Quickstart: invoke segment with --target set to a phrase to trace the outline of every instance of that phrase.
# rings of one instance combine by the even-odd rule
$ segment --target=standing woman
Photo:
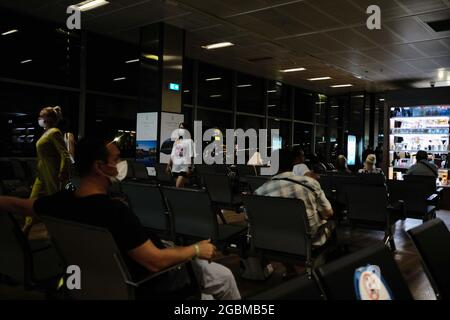
[[[172,148],[171,156],[170,160],[166,169],[167,172],[171,172],[173,176],[176,180],[175,181],[177,188],[183,188],[188,180],[189,177],[191,177],[193,169],[193,159],[195,155],[195,150],[193,141],[190,136],[189,127],[187,123],[180,123],[178,131],[173,134],[176,139]]]
[[[51,195],[60,190],[68,181],[70,170],[70,158],[61,131],[56,127],[62,118],[62,112],[60,107],[46,107],[41,110],[38,119],[39,126],[44,127],[44,132],[36,144],[37,154],[37,175],[31,192],[30,199],[34,199],[43,196]],[[31,219],[27,219],[24,230],[28,231],[32,223]]]

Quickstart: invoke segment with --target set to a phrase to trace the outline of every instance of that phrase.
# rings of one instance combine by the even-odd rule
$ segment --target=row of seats
[[[413,298],[391,252],[384,245],[380,244],[363,249],[317,268],[313,274],[301,275],[248,298],[252,300],[318,300],[322,299],[335,300],[356,300],[364,296],[364,289],[369,297],[376,300],[386,297],[379,293],[377,285],[386,286],[388,298],[396,300],[409,300]],[[167,272],[180,269],[183,265],[178,265],[163,271],[138,280],[131,278],[121,255],[110,233],[104,229],[48,217],[41,217],[49,228],[53,240],[66,265],[77,264],[83,271],[82,290],[71,290],[66,292],[69,298],[80,299],[133,299],[137,288]],[[444,223],[439,219],[435,219],[408,231],[422,258],[425,269],[436,293],[437,299],[449,299],[450,279],[448,275],[450,239],[450,234]],[[17,264],[14,271],[11,267],[13,263],[9,260],[1,259],[0,264],[0,273],[11,272],[17,274]],[[381,281],[379,283],[366,280],[359,268],[369,268],[365,272],[375,272]],[[9,219],[4,219],[1,225],[3,238],[0,244],[5,242],[5,234],[11,235],[11,232],[4,232]],[[21,260],[22,266],[31,265],[30,261]],[[12,252],[11,247],[11,240],[7,252]],[[195,276],[191,275],[191,281],[195,283]],[[191,283],[193,289],[199,287]]]
[[[325,298],[333,300],[354,300],[358,298],[357,291],[355,287],[356,272],[357,268],[373,265],[379,267],[382,279],[381,283],[387,286],[392,299],[399,300],[407,300],[412,299],[412,295],[399,270],[392,255],[385,246],[377,245],[359,251],[318,268],[313,276],[309,275],[303,275],[272,288],[252,297],[253,300],[274,300],[278,299],[289,300],[320,300]],[[422,264],[435,292],[437,299],[450,300],[450,276],[448,272],[450,265],[450,233],[444,222],[439,219],[434,219],[407,231],[421,256]],[[376,289],[372,292],[376,293],[377,286],[367,289]],[[374,298],[380,298],[375,293]]]
[[[10,159],[6,160],[0,160],[0,194],[15,196],[22,198],[27,198],[31,191],[31,187],[36,176],[37,168],[37,164],[35,159],[22,160],[16,159]]]

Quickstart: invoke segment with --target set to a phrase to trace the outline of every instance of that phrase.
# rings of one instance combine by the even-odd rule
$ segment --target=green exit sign
[[[180,91],[180,85],[176,83],[169,83],[169,89],[173,91]]]

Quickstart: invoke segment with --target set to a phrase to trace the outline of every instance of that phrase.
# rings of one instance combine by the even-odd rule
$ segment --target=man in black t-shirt
[[[120,151],[114,142],[108,144],[98,141],[90,141],[86,139],[79,142],[75,156],[76,163],[81,179],[79,188],[75,191],[62,191],[50,196],[34,199],[22,199],[11,197],[0,197],[0,213],[7,212],[33,216],[34,214],[51,216],[105,228],[109,230],[123,255],[133,278],[138,279],[151,272],[156,272],[197,257],[193,262],[193,267],[204,293],[213,296],[217,299],[241,299],[233,275],[229,269],[219,264],[212,262],[208,263],[215,255],[216,248],[207,239],[190,246],[166,248],[160,240],[154,235],[147,236],[139,220],[125,204],[108,196],[107,191],[110,184],[124,176],[120,159]]]

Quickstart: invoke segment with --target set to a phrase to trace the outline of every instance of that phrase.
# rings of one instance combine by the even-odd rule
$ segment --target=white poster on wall
[[[348,135],[347,148],[347,155],[348,165],[355,165],[356,157],[356,136],[352,135]]]
[[[180,123],[184,122],[184,115],[175,113],[169,113],[161,112],[161,121],[160,144],[160,163],[168,163],[170,159],[170,155],[172,150],[173,142],[175,142],[171,140],[171,135],[174,130],[178,128]]]
[[[157,161],[158,125],[158,112],[151,112],[147,113],[137,113],[136,138],[136,162],[140,162],[144,163],[150,176],[155,176],[156,174],[154,169],[154,165]]]

